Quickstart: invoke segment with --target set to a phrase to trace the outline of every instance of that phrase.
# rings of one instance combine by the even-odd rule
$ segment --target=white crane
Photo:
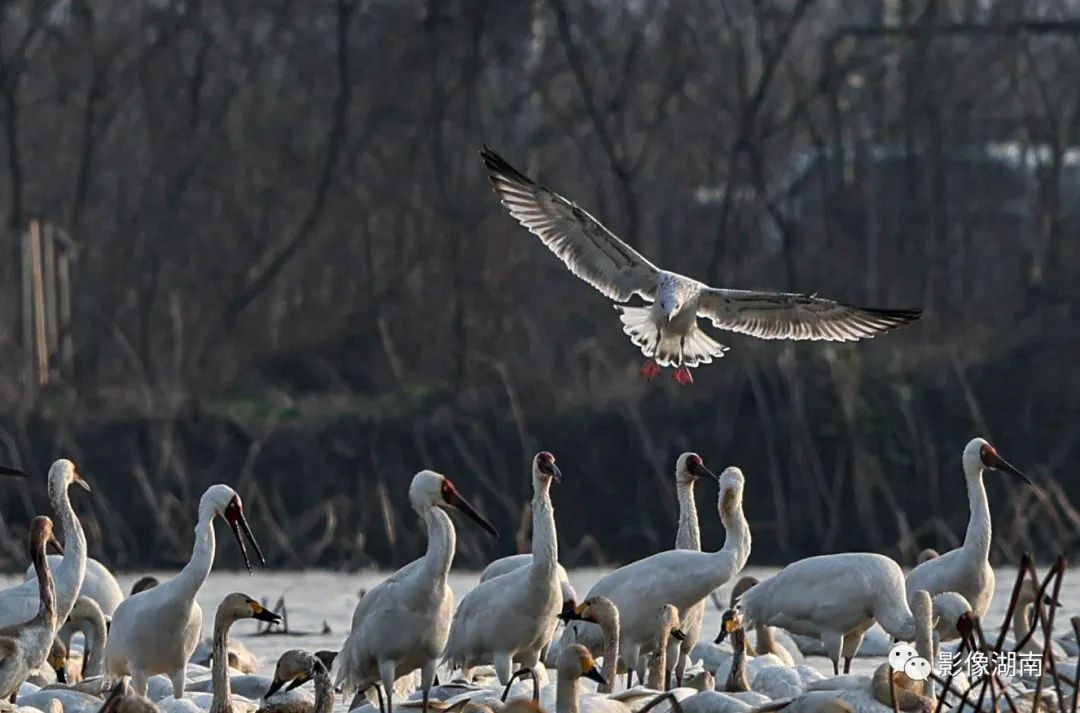
[[[854,341],[879,335],[918,319],[921,310],[890,310],[854,307],[812,295],[713,288],[686,276],[659,269],[578,206],[523,175],[486,145],[481,152],[496,193],[515,220],[538,237],[577,276],[617,303],[628,302],[635,294],[653,304],[648,308],[617,304],[626,333],[647,358],[641,374],[651,379],[667,366],[677,367],[675,378],[681,385],[693,382],[689,369],[723,356],[727,348],[715,341],[696,324],[699,317],[709,318],[715,328],[766,339]]]
[[[740,597],[739,604],[747,623],[781,627],[795,633],[820,637],[837,674],[841,655],[845,660],[844,673],[850,671],[850,663],[866,630],[876,621],[895,638],[910,642],[916,635],[916,622],[908,603],[902,569],[893,559],[874,553],[843,553],[806,558],[788,565],[774,576],[750,588]],[[970,606],[959,594],[948,592],[935,595],[933,604],[938,617],[937,629],[944,636],[971,635]]]
[[[495,560],[482,570],[478,581],[481,583],[532,563],[533,554],[530,552],[506,556]],[[562,565],[557,563],[556,570],[560,585],[564,610],[569,604],[572,609],[577,603],[577,597],[576,592],[570,582],[566,570]]]
[[[421,686],[425,703],[434,679],[438,658],[445,646],[449,631],[454,598],[447,582],[456,547],[456,532],[452,521],[443,509],[455,507],[496,537],[496,531],[460,494],[448,477],[425,469],[414,476],[409,489],[409,501],[426,525],[428,541],[425,555],[407,565],[366,593],[355,607],[350,631],[336,660],[337,684],[343,684],[347,692],[364,690],[381,681],[387,697],[387,713],[392,711],[392,695],[395,680],[420,668]]]
[[[38,516],[31,522],[29,536],[31,557],[41,580],[37,583],[39,604],[35,616],[6,635],[0,637],[0,700],[6,700],[16,693],[32,672],[44,665],[52,647],[57,624],[57,604],[54,583],[46,562],[46,547],[49,542],[56,542],[51,519],[45,516]]]
[[[532,552],[502,557],[489,564],[481,573],[479,579],[481,583],[532,563]],[[562,613],[572,612],[577,605],[577,596],[576,592],[570,583],[565,568],[558,563],[556,569],[562,596]],[[546,661],[549,651],[549,647],[558,630],[559,618],[552,621],[551,631],[547,637],[541,652],[541,659]]]
[[[983,617],[988,609],[994,592],[995,576],[989,561],[991,538],[991,518],[983,477],[984,470],[998,470],[1012,475],[1031,485],[1031,481],[1000,455],[994,447],[982,438],[974,438],[965,447],[962,460],[970,510],[969,521],[963,545],[920,564],[907,574],[908,593],[922,589],[929,591],[931,595],[952,590],[962,595],[969,601],[976,616]]]
[[[250,565],[244,540],[248,540],[261,564],[265,562],[244,515],[240,497],[230,486],[218,484],[209,487],[200,498],[193,551],[188,564],[173,578],[124,600],[115,611],[106,646],[106,672],[111,679],[131,675],[133,689],[140,695],[146,695],[148,677],[165,673],[171,680],[175,699],[184,695],[186,665],[198,641],[202,627],[202,611],[195,598],[210,572],[214,560],[216,544],[213,522],[215,517],[222,516],[232,529],[250,573]]]
[[[702,458],[696,453],[688,452],[680,455],[677,461],[675,470],[676,492],[679,510],[679,518],[675,544],[675,549],[701,551],[701,538],[699,521],[695,498],[695,484],[702,476],[717,477],[704,464]],[[681,686],[690,654],[700,637],[706,601],[702,600],[680,615],[682,638],[673,640],[678,644],[678,650],[668,659],[676,659],[675,672],[677,680]]]
[[[233,713],[234,703],[228,668],[228,640],[231,627],[238,620],[251,618],[270,623],[280,622],[280,616],[268,610],[246,594],[235,592],[224,596],[216,611],[213,632],[213,649],[211,670],[212,693],[188,693],[184,698],[178,697],[158,702],[158,708],[164,713],[198,713],[202,711],[212,711],[216,713]]]
[[[53,462],[48,475],[48,497],[62,530],[65,544],[63,557],[54,574],[57,614],[58,620],[62,622],[68,617],[81,588],[86,566],[86,541],[81,524],[71,505],[68,489],[71,484],[78,484],[89,492],[90,486],[78,473],[71,460],[61,459]],[[0,591],[0,628],[16,625],[26,621],[35,615],[39,608],[38,583],[34,579]]]
[[[509,681],[513,661],[528,669],[534,669],[551,630],[551,622],[561,610],[562,596],[557,574],[558,554],[554,513],[549,491],[552,480],[561,480],[561,473],[551,452],[541,451],[532,461],[533,515],[532,560],[530,564],[479,584],[464,597],[454,615],[443,659],[455,667],[468,668],[476,665],[493,662],[499,681],[504,685]]]
[[[712,592],[741,571],[750,553],[751,543],[750,530],[742,510],[742,500],[745,479],[741,470],[730,466],[719,477],[718,511],[726,532],[725,544],[719,552],[709,553],[686,550],[671,550],[658,553],[619,568],[601,578],[588,592],[587,597],[604,596],[616,604],[620,615],[620,658],[623,669],[629,673],[634,670],[639,655],[649,653],[652,642],[650,634],[655,625],[656,611],[665,604],[672,604],[680,613],[706,598]],[[598,626],[583,624],[576,627],[576,641],[585,645],[593,652],[599,652],[604,642]],[[573,641],[574,632],[567,628],[562,637],[563,645]]]

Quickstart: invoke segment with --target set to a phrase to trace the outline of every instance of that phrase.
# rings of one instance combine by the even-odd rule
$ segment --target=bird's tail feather
[[[624,326],[623,330],[640,349],[645,356],[653,358],[662,366],[678,366],[694,367],[712,362],[713,358],[723,357],[728,348],[718,343],[697,326],[692,326],[687,334],[681,337],[667,337],[661,334],[651,317],[651,309],[647,307],[633,307],[622,305],[614,305],[620,312],[620,319]]]

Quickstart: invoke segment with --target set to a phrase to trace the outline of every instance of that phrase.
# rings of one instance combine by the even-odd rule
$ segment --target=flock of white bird
[[[340,652],[288,651],[278,660],[273,677],[256,676],[228,635],[233,622],[247,618],[276,623],[278,616],[241,592],[226,596],[215,613],[209,668],[192,662],[202,636],[202,612],[195,598],[212,568],[215,551],[214,519],[227,521],[248,563],[247,543],[262,560],[236,491],[220,484],[209,487],[200,500],[191,560],[174,578],[163,582],[141,581],[126,599],[111,571],[87,556],[86,540],[68,494],[72,484],[90,488],[67,459],[54,462],[48,476],[48,495],[65,542],[62,556],[46,556],[46,546],[56,541],[50,517],[38,516],[28,529],[32,564],[25,583],[0,592],[0,699],[25,712],[84,713],[107,711],[330,713],[339,693],[357,713],[391,713],[395,707],[480,713],[553,711],[557,713],[633,713],[650,708],[697,713],[737,713],[747,711],[925,711],[936,698],[935,687],[882,664],[872,676],[848,673],[852,658],[868,649],[881,656],[889,646],[863,639],[875,623],[894,641],[913,642],[918,654],[935,663],[960,640],[969,654],[978,647],[972,631],[989,606],[995,583],[988,560],[992,525],[982,474],[993,469],[1027,479],[983,439],[975,438],[962,453],[971,515],[963,546],[939,556],[930,555],[906,574],[893,559],[874,553],[831,554],[798,560],[764,581],[739,576],[751,553],[751,533],[743,510],[744,474],[735,466],[715,475],[695,452],[680,455],[674,473],[680,514],[674,547],[621,567],[600,578],[580,601],[558,559],[557,530],[550,489],[562,476],[551,452],[539,452],[532,461],[532,553],[495,560],[457,606],[448,583],[457,537],[448,510],[458,510],[493,535],[495,530],[446,476],[427,470],[413,476],[409,501],[427,529],[427,552],[361,596]],[[694,488],[703,477],[718,484],[718,515],[727,535],[719,551],[703,551]],[[715,589],[734,583],[717,641],[701,640],[704,607]],[[1014,621],[1014,640],[1043,651],[1039,637],[1026,637],[1032,627],[1028,606],[1041,606],[1034,588],[1024,587]],[[831,678],[804,664],[806,641],[814,641],[833,664]],[[1030,681],[1019,676],[1010,682],[1014,699],[1031,707]],[[1050,641],[1051,654],[1067,669],[1065,641]],[[76,631],[85,638],[81,662],[68,655]],[[0,474],[26,475],[17,469],[0,466]],[[313,694],[301,686],[313,680]]]

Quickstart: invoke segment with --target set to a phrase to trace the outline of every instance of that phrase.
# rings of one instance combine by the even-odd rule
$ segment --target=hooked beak
[[[601,685],[607,685],[607,682],[605,678],[599,671],[597,668],[593,667],[588,671],[584,673],[584,677],[588,678],[596,682]]]
[[[252,569],[245,544],[244,537],[250,543],[256,554],[261,565],[265,567],[265,560],[246,520],[238,500],[234,500],[226,509],[224,515],[232,530],[240,548],[247,570],[251,575]]]
[[[447,503],[459,510],[477,523],[484,529],[492,535],[498,538],[498,534],[494,527],[482,516],[459,494],[455,491],[446,496]]]
[[[0,475],[5,475],[19,477],[29,477],[28,473],[18,468],[2,465],[0,465]]]
[[[1022,480],[1030,486],[1033,486],[1032,481],[1025,475],[1010,463],[995,453],[993,457],[993,462],[990,467],[1003,472],[1008,473]]]
[[[281,620],[281,616],[267,609],[257,602],[252,602],[253,618],[273,624],[278,624]]]
[[[671,636],[677,640],[682,641],[686,639],[686,633],[680,629],[676,629],[671,632]]]

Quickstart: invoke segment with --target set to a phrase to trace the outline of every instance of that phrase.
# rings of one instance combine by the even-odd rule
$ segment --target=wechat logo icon
[[[895,671],[901,671],[911,679],[915,681],[923,681],[929,678],[931,671],[931,665],[928,660],[920,656],[912,645],[902,642],[894,644],[888,655],[888,660],[891,668]]]

